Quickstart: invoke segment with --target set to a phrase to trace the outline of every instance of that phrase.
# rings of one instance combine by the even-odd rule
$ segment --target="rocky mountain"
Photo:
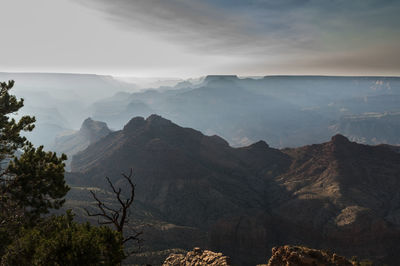
[[[247,78],[233,75],[211,75],[197,79],[183,80],[176,85],[177,80],[156,89],[139,87],[127,80],[108,76],[84,74],[32,73],[8,73],[0,72],[0,80],[16,79],[14,94],[25,99],[25,107],[19,115],[29,114],[37,117],[36,130],[28,135],[36,147],[43,144],[47,148],[59,134],[78,130],[83,120],[87,117],[106,122],[111,129],[119,130],[134,116],[147,116],[157,113],[183,126],[193,128],[209,135],[218,135],[227,140],[230,145],[237,147],[250,145],[261,138],[274,148],[296,147],[328,141],[331,136],[338,133],[342,134],[357,142],[368,144],[379,144],[386,143],[397,146],[398,129],[395,117],[386,115],[384,119],[368,119],[367,123],[363,118],[372,112],[382,115],[400,113],[400,77],[340,77],[318,76],[271,76]],[[361,128],[368,128],[372,133],[367,136]],[[151,88],[156,84],[148,83]]]
[[[362,258],[386,259],[398,261],[398,257],[392,253],[396,247],[400,231],[399,223],[400,195],[399,191],[400,181],[400,156],[391,149],[383,146],[373,146],[361,145],[350,141],[342,135],[335,135],[330,142],[293,149],[282,150],[292,158],[292,163],[288,171],[275,179],[286,191],[289,198],[280,201],[274,209],[274,213],[278,214],[282,222],[282,228],[286,223],[291,236],[287,238],[286,243],[292,243],[297,241],[321,248],[330,248],[347,256],[351,256],[350,251]],[[296,228],[296,232],[289,229]]]
[[[51,150],[55,151],[60,154],[60,153],[64,153],[68,156],[67,167],[69,167],[69,164],[72,160],[72,156],[81,151],[85,149],[91,144],[99,140],[107,135],[111,132],[106,123],[92,120],[91,118],[87,118],[82,124],[80,130],[78,131],[63,135],[56,138],[51,148]]]
[[[258,209],[263,208],[265,202],[260,200],[258,194],[263,193],[268,177],[273,175],[288,167],[288,156],[275,149],[269,148],[265,142],[259,142],[245,148],[235,149],[229,146],[227,142],[217,136],[206,136],[199,132],[188,128],[183,128],[155,114],[145,120],[141,117],[134,118],[120,131],[112,132],[100,141],[74,156],[71,165],[72,172],[77,172],[85,175],[78,180],[89,185],[98,184],[103,180],[105,175],[109,176],[112,180],[118,181],[121,171],[133,168],[136,176],[141,176],[136,181],[138,186],[146,189],[137,191],[136,199],[151,208],[156,209],[161,215],[170,217],[166,221],[182,225],[194,225],[201,228],[206,228],[222,216],[236,215],[240,213],[248,212],[250,208]],[[192,203],[188,205],[185,199]]]
[[[336,135],[328,142],[296,148],[279,150],[272,148],[263,140],[242,148],[233,148],[219,136],[206,136],[196,130],[181,127],[157,115],[152,115],[146,119],[139,117],[134,118],[121,130],[109,134],[75,156],[71,165],[72,172],[66,176],[73,188],[70,200],[77,200],[81,192],[88,188],[107,189],[103,178],[108,175],[117,185],[120,181],[120,173],[133,167],[137,186],[136,203],[136,218],[165,224],[156,228],[169,228],[174,230],[148,230],[148,249],[159,250],[170,248],[186,248],[198,245],[211,250],[220,251],[232,258],[233,264],[252,265],[265,262],[266,252],[274,246],[286,244],[311,246],[321,249],[332,249],[348,257],[355,255],[392,265],[400,263],[398,256],[400,229],[400,154],[389,145],[368,146],[352,142],[342,135]]]
[[[106,122],[113,128],[121,128],[132,116],[147,116],[153,113],[159,114],[181,125],[199,130],[209,135],[216,134],[224,138],[233,146],[246,146],[260,139],[267,141],[271,147],[279,148],[300,146],[328,141],[331,136],[337,133],[345,135],[347,127],[358,127],[356,120],[347,120],[346,127],[336,126],[341,123],[342,117],[359,116],[370,113],[400,112],[400,78],[392,77],[335,77],[313,76],[269,76],[257,78],[242,78],[232,75],[211,75],[196,83],[186,82],[174,87],[127,94],[122,98],[117,95],[96,102],[92,107],[94,118]],[[379,130],[381,122],[386,124],[386,120],[370,120],[371,127],[375,127],[374,134],[377,140],[371,144],[386,140],[390,144],[398,144],[390,139],[386,135],[398,135],[396,128],[385,124],[385,129]],[[363,140],[364,135],[352,130],[350,137],[355,140]]]

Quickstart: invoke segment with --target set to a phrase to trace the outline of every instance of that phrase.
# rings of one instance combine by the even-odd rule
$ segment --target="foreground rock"
[[[204,251],[197,247],[193,249],[193,251],[188,252],[186,255],[182,254],[173,254],[169,255],[162,266],[190,266],[194,265],[198,266],[203,265],[211,265],[226,266],[231,265],[229,257],[225,256],[221,253],[216,253],[211,251],[205,250]]]
[[[356,265],[351,262],[345,258],[337,255],[337,254],[309,248],[305,247],[295,246],[283,246],[279,247],[274,247],[272,250],[272,256],[269,261],[267,265],[270,266],[280,266],[284,265],[289,266],[296,266],[300,265],[305,266],[349,266]]]

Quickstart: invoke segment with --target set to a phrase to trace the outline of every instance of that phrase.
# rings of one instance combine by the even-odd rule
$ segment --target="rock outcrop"
[[[72,156],[85,149],[91,144],[99,140],[107,135],[111,132],[106,123],[99,121],[95,121],[88,117],[82,124],[80,130],[69,134],[60,136],[56,138],[54,143],[51,149],[59,153],[64,153],[68,156],[67,167],[68,169],[72,158]]]
[[[229,257],[225,256],[221,253],[217,253],[207,250],[203,250],[197,247],[185,255],[183,254],[173,254],[169,255],[163,264],[163,266],[201,266],[205,265],[216,266],[227,266],[231,265]]]
[[[267,265],[268,266],[349,266],[356,265],[351,262],[345,258],[337,255],[337,254],[314,249],[298,246],[282,246],[278,247],[274,247],[272,250],[272,255]]]

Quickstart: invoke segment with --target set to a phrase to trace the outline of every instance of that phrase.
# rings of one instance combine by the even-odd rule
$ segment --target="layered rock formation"
[[[217,253],[207,250],[202,250],[197,247],[185,255],[183,254],[173,254],[169,255],[163,264],[163,266],[204,266],[208,265],[213,266],[227,266],[231,265],[229,257],[225,256],[221,253]]]

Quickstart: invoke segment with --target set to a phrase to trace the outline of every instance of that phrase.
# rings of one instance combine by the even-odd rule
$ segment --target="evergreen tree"
[[[9,90],[11,90],[14,85],[14,81],[9,81],[8,83],[4,82],[0,82],[0,153],[0,162],[3,162],[0,166],[0,170],[4,171],[5,159],[9,159],[13,157],[17,149],[22,148],[30,144],[29,143],[26,138],[20,135],[21,131],[32,131],[34,127],[35,118],[28,116],[23,116],[18,122],[13,118],[10,119],[10,115],[16,114],[19,109],[23,107],[23,99],[18,100],[15,96],[9,94]]]
[[[15,83],[12,80],[7,83],[0,83],[0,201],[0,254],[5,246],[11,241],[22,225],[34,225],[42,214],[48,213],[49,209],[61,207],[64,201],[62,198],[65,196],[69,189],[64,180],[64,163],[66,156],[57,157],[55,153],[43,151],[43,147],[36,148],[20,133],[34,130],[34,126],[35,118],[30,116],[23,116],[17,121],[14,117],[23,106],[23,99],[18,99],[9,93]],[[22,152],[21,156],[17,159],[16,152]]]
[[[52,209],[58,209],[63,205],[65,196],[69,189],[64,180],[64,162],[67,158],[64,154],[59,157],[54,153],[44,151],[43,146],[36,148],[20,133],[33,130],[35,117],[23,116],[17,121],[13,117],[23,106],[23,101],[8,93],[15,83],[10,81],[6,83],[0,83],[1,88],[0,97],[0,265],[119,265],[124,257],[122,233],[103,226],[95,227],[88,224],[80,224],[73,222],[73,214],[69,212],[63,216],[42,217]],[[23,152],[17,157],[16,152]]]
[[[73,215],[69,210],[66,215],[60,216],[53,216],[37,224],[35,227],[21,230],[20,237],[9,246],[6,253],[1,260],[1,265],[30,265],[119,265],[124,257],[122,242],[122,235],[118,232],[104,226],[100,227],[93,226],[88,223],[80,224],[73,222]]]

